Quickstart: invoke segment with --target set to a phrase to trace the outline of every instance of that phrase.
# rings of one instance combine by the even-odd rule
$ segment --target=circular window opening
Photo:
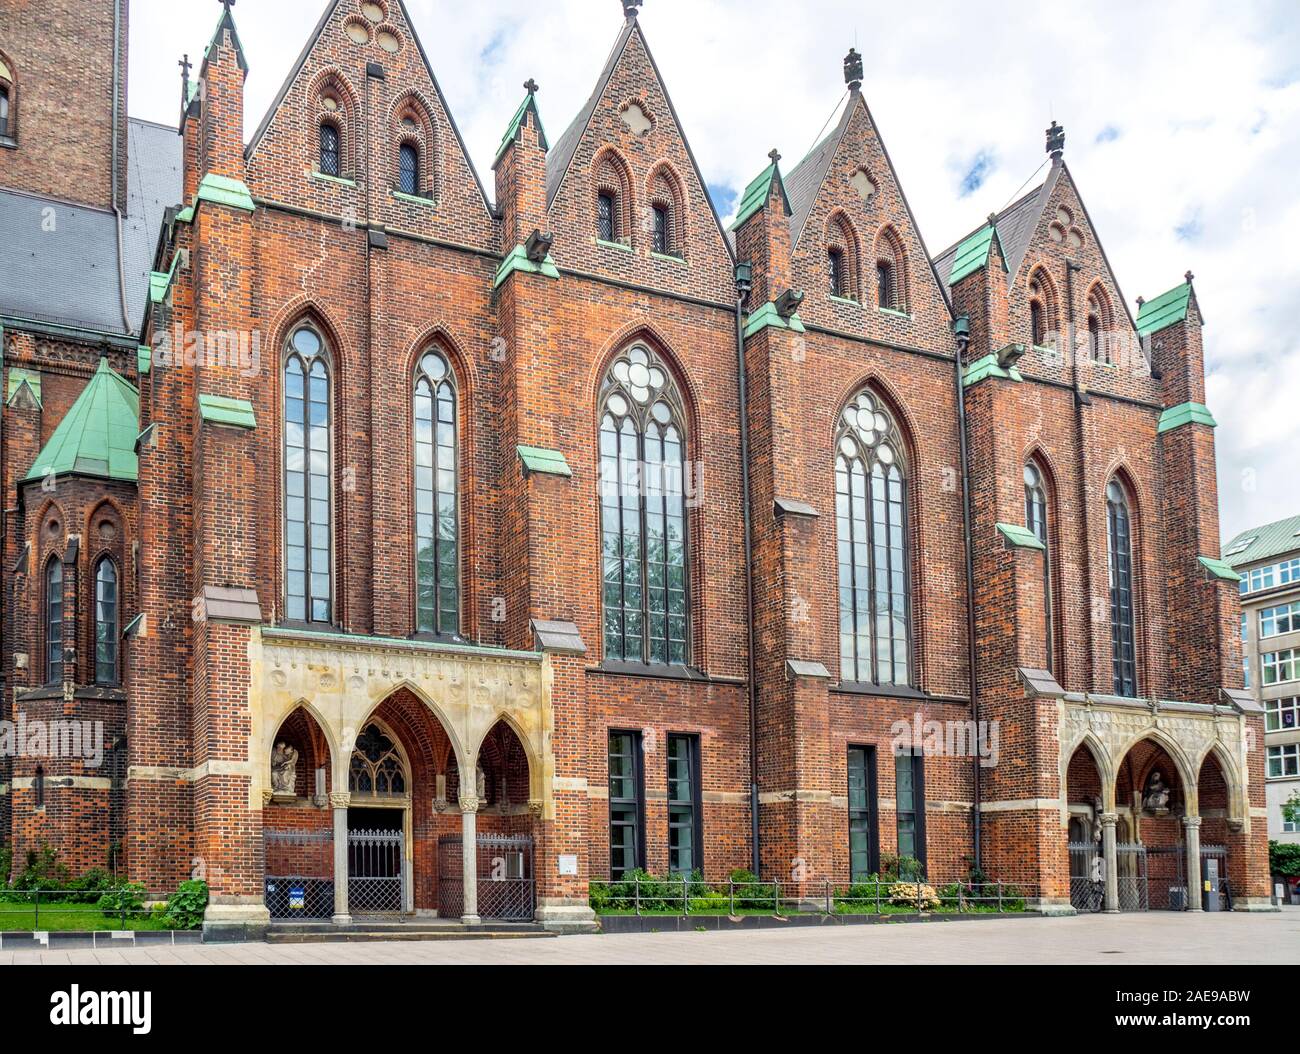
[[[1057,219],[1062,226],[1067,227],[1072,223],[1072,216],[1068,209],[1062,207],[1058,209],[1057,215]]]
[[[338,101],[334,96],[327,95],[322,98],[322,105],[325,110],[333,112],[339,110],[339,105]]]
[[[1082,234],[1076,227],[1068,232],[1068,243],[1071,248],[1078,249],[1082,247],[1084,243],[1084,239]]]
[[[395,54],[401,49],[401,41],[396,32],[388,29],[381,29],[377,36],[377,41],[380,47],[391,54]]]
[[[369,0],[361,5],[361,10],[365,17],[371,21],[376,23],[382,21],[386,14],[385,10],[382,5],[372,0]]]
[[[1065,232],[1063,228],[1060,224],[1053,224],[1049,231],[1049,235],[1054,242],[1061,243],[1065,240]]]
[[[364,21],[355,18],[347,21],[344,27],[346,36],[355,44],[362,45],[369,43],[371,36],[370,29]]]

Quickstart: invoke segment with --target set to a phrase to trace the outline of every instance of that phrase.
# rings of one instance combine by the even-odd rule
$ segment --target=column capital
[[[480,806],[480,801],[478,797],[473,795],[461,795],[459,798],[459,806],[462,813],[477,813]]]
[[[1104,812],[1099,815],[1099,820],[1103,827],[1116,827],[1118,820],[1118,814],[1113,812]]]
[[[527,807],[530,814],[535,818],[539,818],[543,812],[544,804],[543,799],[528,799]]]
[[[1185,828],[1191,829],[1200,827],[1203,819],[1198,815],[1196,816],[1185,816],[1182,818],[1182,822]]]
[[[329,803],[332,808],[339,809],[344,809],[350,807],[351,793],[346,791],[337,791],[329,793]]]

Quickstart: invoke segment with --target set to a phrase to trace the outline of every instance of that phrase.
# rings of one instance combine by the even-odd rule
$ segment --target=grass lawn
[[[35,905],[27,903],[0,903],[0,932],[55,931],[162,930],[171,929],[161,919],[150,914],[126,919],[124,927],[121,915],[107,916],[93,905],[65,905],[41,906],[38,919]]]

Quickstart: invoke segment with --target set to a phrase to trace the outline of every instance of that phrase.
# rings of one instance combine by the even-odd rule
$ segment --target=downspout
[[[968,671],[972,719],[978,729],[980,718],[976,664],[977,657],[976,634],[975,589],[969,455],[966,406],[964,396],[964,368],[970,341],[970,317],[963,315],[954,321],[953,330],[957,345],[955,379],[959,432],[959,451],[963,506],[964,555],[967,604]],[[972,819],[973,871],[977,874],[982,871],[981,764],[976,751],[972,756]]]
[[[751,287],[751,272],[748,264],[737,264],[735,277],[736,287],[735,330],[736,337],[738,396],[740,424],[740,444],[744,549],[747,644],[747,690],[750,764],[751,870],[756,877],[761,875],[757,742],[757,700],[753,584],[753,548],[751,502],[750,445],[744,336],[744,311]]]
[[[1081,391],[1079,383],[1078,352],[1075,343],[1075,332],[1073,276],[1081,267],[1071,260],[1067,260],[1065,269],[1067,353],[1070,357],[1074,407],[1074,420],[1077,439],[1077,472],[1080,508],[1084,510],[1082,521],[1085,549],[1088,543],[1089,527],[1087,486],[1088,472],[1086,442],[1084,436],[1084,421],[1083,408],[1089,400],[1085,392]],[[1093,574],[1090,560],[1084,560],[1083,567],[1085,595],[1091,605],[1093,596]],[[1093,647],[1087,648],[1088,666],[1087,685],[1095,687],[1096,665]]]
[[[120,98],[121,0],[114,0],[113,45],[113,68],[112,83],[113,87],[111,145],[111,176],[110,199],[113,211],[118,211],[119,130]]]

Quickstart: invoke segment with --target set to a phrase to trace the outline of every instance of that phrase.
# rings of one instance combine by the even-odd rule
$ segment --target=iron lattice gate
[[[1137,844],[1121,844],[1116,846],[1117,856],[1117,890],[1120,911],[1149,911],[1150,904],[1147,847]]]
[[[507,921],[532,921],[535,913],[535,884],[533,866],[533,842],[530,837],[481,834],[477,836],[477,909],[480,918]],[[462,837],[444,835],[439,841],[439,867],[438,896],[440,917],[459,918],[464,914]]]
[[[1099,854],[1097,844],[1093,842],[1070,842],[1068,846],[1070,867],[1070,893],[1071,905],[1079,912],[1100,912],[1103,908],[1103,861]]]
[[[352,914],[376,914],[401,913],[404,905],[404,873],[405,869],[404,834],[399,830],[354,829],[348,831],[348,888],[349,910]]]
[[[334,914],[333,839],[332,830],[264,830],[265,902],[272,919],[328,919]]]

